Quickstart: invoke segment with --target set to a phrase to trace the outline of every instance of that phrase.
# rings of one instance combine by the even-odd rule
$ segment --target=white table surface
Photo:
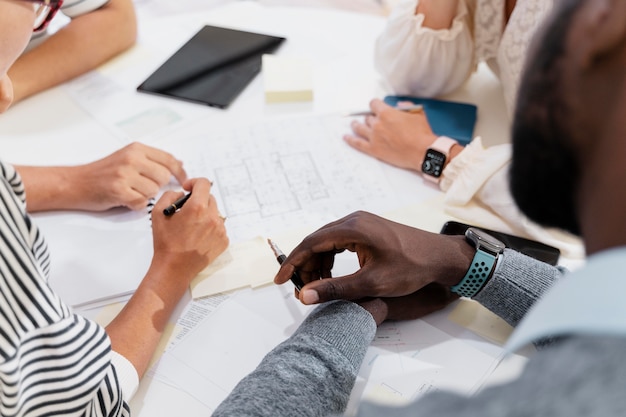
[[[371,13],[359,13],[322,8],[264,6],[252,1],[219,2],[225,4],[209,9],[158,17],[146,12],[146,5],[138,0],[140,21],[139,45],[93,73],[113,78],[128,97],[136,97],[135,87],[152,71],[205,23],[286,36],[288,40],[278,53],[304,57],[311,60],[315,78],[313,102],[303,103],[266,104],[263,98],[262,78],[258,76],[226,111],[157,97],[152,99],[164,100],[178,111],[196,113],[211,120],[218,127],[228,126],[243,118],[262,121],[265,117],[311,115],[366,109],[370,99],[390,93],[383,89],[373,68],[373,42],[384,25],[385,17]],[[135,138],[123,137],[89,112],[67,85],[55,88],[17,104],[0,117],[0,143],[3,160],[15,163],[48,165],[82,163],[103,157],[134,139],[152,143],[162,131],[151,136]],[[498,79],[482,65],[476,74],[458,91],[445,98],[476,103],[480,109],[475,134],[482,136],[486,145],[508,142],[508,123]],[[131,404],[135,416],[207,415],[206,407],[187,394],[150,378],[145,378]],[[408,193],[433,195],[437,193],[416,174],[388,167]],[[513,357],[494,374],[493,381],[503,380],[515,374],[523,363],[523,357]]]

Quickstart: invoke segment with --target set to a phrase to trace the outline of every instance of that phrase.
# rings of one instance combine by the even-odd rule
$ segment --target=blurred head
[[[626,4],[625,0],[561,0],[555,2],[555,11],[537,35],[527,58],[527,65],[521,82],[512,132],[513,156],[511,171],[511,191],[521,210],[531,219],[545,226],[561,228],[581,235],[583,212],[588,212],[595,196],[609,193],[620,198],[613,200],[616,205],[626,200],[626,185],[612,190],[612,176],[622,176],[626,182],[626,154],[623,154],[626,130]]]

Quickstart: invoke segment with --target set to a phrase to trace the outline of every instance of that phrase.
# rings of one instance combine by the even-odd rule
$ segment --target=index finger
[[[314,264],[316,260],[321,261],[321,265],[316,265],[321,271],[320,275],[331,276],[325,269],[332,267],[332,261],[335,254],[342,252],[347,249],[354,252],[357,244],[363,240],[363,234],[360,227],[355,224],[359,217],[353,214],[326,225],[304,238],[285,259],[274,280],[278,284],[283,283],[289,280],[294,271],[301,271],[305,266]],[[319,258],[325,254],[329,255],[323,259]]]
[[[210,214],[214,215],[218,215],[218,209],[214,198],[210,192],[212,185],[211,181],[205,178],[199,177],[197,178],[191,178],[184,183],[186,189],[188,189],[191,195],[187,204],[191,203],[196,204],[208,205]]]
[[[384,110],[386,109],[393,108],[393,106],[391,106],[386,103],[382,100],[378,99],[372,99],[370,102],[370,107],[372,111],[374,114],[378,114]]]
[[[177,159],[171,154],[165,151],[155,148],[147,146],[146,153],[147,158],[152,161],[157,163],[167,168],[170,172],[176,179],[181,185],[187,180],[187,174],[183,167],[183,162]]]

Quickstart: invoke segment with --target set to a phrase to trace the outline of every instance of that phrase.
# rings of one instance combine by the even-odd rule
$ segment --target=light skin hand
[[[121,312],[106,328],[114,350],[129,360],[135,367],[140,377],[144,374],[171,315],[194,277],[210,263],[216,259],[229,245],[224,222],[220,217],[215,199],[210,193],[211,183],[205,179],[191,179],[184,184],[184,189],[194,192],[183,208],[172,216],[162,215],[163,209],[180,197],[182,193],[166,192],[155,205],[152,218],[154,254],[149,270],[137,290]]]
[[[211,183],[205,179],[190,179],[183,184],[184,189],[193,193],[182,208],[172,216],[164,216],[163,209],[185,194],[178,192],[166,192],[155,205],[153,213],[152,226],[154,237],[154,256],[159,262],[174,266],[177,271],[190,271],[182,276],[192,278],[227,248],[228,242],[224,221],[220,216],[215,197],[210,193]],[[163,206],[163,201],[170,203]]]
[[[458,283],[463,277],[472,261],[475,250],[462,236],[449,236],[427,232],[387,220],[367,212],[356,212],[323,227],[305,238],[288,256],[273,281],[279,285],[288,281],[294,271],[298,271],[305,285],[297,295],[303,304],[313,304],[337,299],[358,300],[370,297],[396,297],[409,295],[432,283],[438,283],[448,288]],[[360,269],[346,276],[330,278],[335,255],[345,250],[355,252],[358,256]]]
[[[122,206],[135,210],[145,209],[146,205],[173,176],[182,185],[187,178],[182,163],[169,153],[140,143],[132,143],[108,156],[88,164],[70,167],[38,167],[16,166],[22,178],[26,189],[28,211],[33,212],[47,210],[65,209],[101,211],[115,207]]]
[[[421,165],[428,147],[438,138],[432,131],[424,112],[411,113],[402,111],[388,105],[379,99],[373,99],[370,103],[370,108],[373,114],[366,116],[363,122],[354,120],[351,126],[354,133],[344,135],[344,140],[352,147],[366,154],[398,167],[421,172]]]

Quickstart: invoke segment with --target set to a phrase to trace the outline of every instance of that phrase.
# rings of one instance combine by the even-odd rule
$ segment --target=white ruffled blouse
[[[512,116],[518,88],[527,50],[533,35],[552,7],[553,0],[518,0],[506,26],[504,20],[505,0],[459,0],[456,17],[449,29],[437,30],[423,27],[424,15],[415,13],[419,0],[400,0],[390,14],[385,29],[378,39],[375,48],[375,66],[393,94],[429,97],[443,95],[455,90],[465,82],[480,62],[485,62],[501,81],[508,114]],[[509,144],[484,148],[479,136],[444,169],[441,187],[446,193],[446,209],[450,214],[473,223],[531,238],[559,247],[567,257],[576,258],[584,256],[580,240],[564,233],[539,227],[520,213],[510,194],[507,179],[511,148]]]

